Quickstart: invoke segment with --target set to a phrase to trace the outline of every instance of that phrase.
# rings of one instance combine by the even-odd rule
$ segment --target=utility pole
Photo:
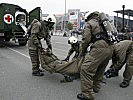
[[[66,0],[65,1],[65,9],[64,20],[64,32],[65,34],[65,30],[66,20]]]

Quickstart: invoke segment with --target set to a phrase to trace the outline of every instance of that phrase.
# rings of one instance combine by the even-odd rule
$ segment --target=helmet
[[[93,16],[98,16],[99,14],[99,12],[97,11],[93,11],[95,12],[89,12],[85,14],[85,22],[89,21],[87,20],[89,19]]]
[[[78,39],[73,36],[69,38],[68,41],[69,44],[73,44],[78,42]]]
[[[48,16],[43,20],[49,22],[56,23],[56,19],[55,16],[51,15]]]

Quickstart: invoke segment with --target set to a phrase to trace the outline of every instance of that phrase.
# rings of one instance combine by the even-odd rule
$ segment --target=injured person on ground
[[[76,59],[70,62],[60,60],[59,58],[52,53],[50,49],[43,49],[45,48],[41,49],[39,54],[40,54],[41,67],[45,70],[51,73],[59,73],[63,75],[64,77],[64,79],[60,81],[63,82],[70,82],[74,80],[75,79],[79,78],[80,71],[80,67],[82,63],[84,58],[83,57],[79,58]]]

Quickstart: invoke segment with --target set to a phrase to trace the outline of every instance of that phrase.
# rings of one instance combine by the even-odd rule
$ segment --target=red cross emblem
[[[10,14],[5,14],[4,16],[4,20],[7,24],[11,24],[13,21],[13,16]]]
[[[6,18],[5,16],[5,21],[6,19],[9,23],[12,18],[10,18],[9,14]]]

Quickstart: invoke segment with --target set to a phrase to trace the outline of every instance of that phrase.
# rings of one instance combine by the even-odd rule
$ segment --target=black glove
[[[47,48],[46,49],[46,54],[51,55],[52,53],[51,49]]]
[[[108,70],[104,72],[104,75],[107,75],[111,73],[112,68],[109,68]]]
[[[107,78],[115,77],[118,76],[118,71],[115,70],[111,68],[107,70],[104,74],[106,77]]]
[[[48,48],[51,49],[52,52],[52,45],[48,45]]]

